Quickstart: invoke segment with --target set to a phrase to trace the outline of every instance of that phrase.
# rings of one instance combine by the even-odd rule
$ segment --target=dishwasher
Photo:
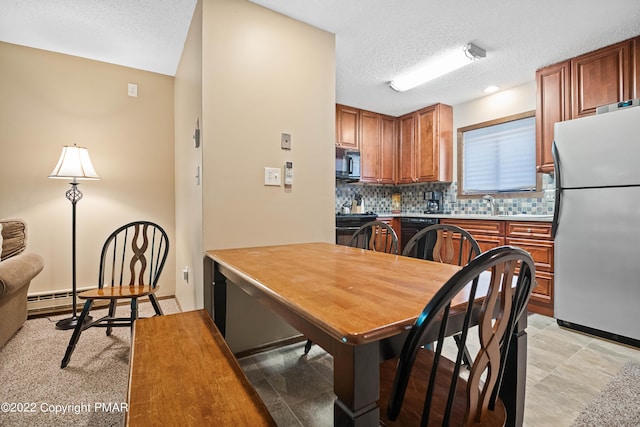
[[[406,245],[411,238],[419,231],[427,227],[438,223],[438,219],[432,218],[405,217],[401,219],[401,247],[399,253],[403,252]],[[427,244],[431,249],[435,243],[435,235],[433,238],[434,242],[427,242]],[[424,242],[418,246],[419,251],[423,250]]]

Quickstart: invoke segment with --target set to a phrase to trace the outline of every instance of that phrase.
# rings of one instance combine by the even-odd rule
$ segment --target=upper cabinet
[[[396,123],[396,118],[367,111],[360,111],[360,129],[361,175],[360,182],[394,184],[396,177],[396,133],[395,129]]]
[[[359,147],[359,110],[351,107],[337,104],[336,107],[336,145],[343,148],[358,149]]]
[[[572,117],[577,118],[595,114],[596,107],[630,99],[632,95],[631,63],[630,59],[631,41],[626,41],[581,56],[571,60],[572,89]]]
[[[550,172],[554,169],[551,151],[553,140],[553,127],[556,122],[587,116],[595,114],[596,107],[622,101],[640,96],[640,36],[633,39],[618,43],[536,71],[537,93],[536,126],[537,150],[537,171],[542,172]]]
[[[551,148],[554,138],[554,124],[571,118],[570,94],[571,87],[569,78],[571,69],[569,60],[564,62],[536,71],[537,97],[536,119],[537,157],[537,172],[551,172],[554,168],[553,159],[551,153]]]
[[[336,145],[345,148],[360,149],[360,182],[384,184],[409,184],[428,182],[451,182],[453,173],[453,116],[452,107],[442,104],[436,104],[398,118],[337,104],[336,109]]]
[[[399,142],[399,167],[398,184],[429,182],[451,182],[453,175],[452,171],[453,161],[453,118],[452,107],[442,104],[436,104],[398,118]]]

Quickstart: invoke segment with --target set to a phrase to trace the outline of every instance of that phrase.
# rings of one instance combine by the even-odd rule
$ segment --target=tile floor
[[[558,327],[553,318],[533,314],[529,316],[528,337],[528,367],[524,425],[528,427],[557,427],[570,426],[582,410],[615,375],[627,360],[640,361],[640,350],[582,334]],[[315,344],[307,357],[303,355],[304,342],[244,358],[240,362],[248,377],[261,396],[279,426],[331,426],[333,417],[332,366],[332,357]]]

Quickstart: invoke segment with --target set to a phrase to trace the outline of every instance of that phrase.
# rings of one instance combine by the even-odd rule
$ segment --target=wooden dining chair
[[[406,243],[401,255],[410,257],[462,266],[466,265],[481,253],[479,245],[470,233],[458,226],[445,224],[436,224],[420,230]],[[471,362],[471,357],[469,351],[465,349],[464,358],[465,366],[470,368]],[[460,333],[452,335],[456,343],[460,348]]]
[[[369,250],[394,254],[398,253],[398,240],[396,232],[386,223],[379,221],[372,221],[363,225],[355,231],[350,241],[349,246]]]
[[[138,317],[138,298],[148,297],[157,315],[163,315],[162,311],[154,293],[158,290],[158,281],[168,255],[169,243],[168,237],[163,228],[156,224],[146,221],[136,221],[122,226],[113,232],[104,243],[101,254],[99,271],[98,288],[79,293],[78,298],[86,301],[70,340],[61,364],[62,369],[67,366],[82,332],[89,327],[105,327],[107,336],[111,334],[113,327],[129,327],[133,331],[133,323]],[[88,320],[88,315],[95,300],[104,300],[109,301],[108,315],[95,320]],[[129,317],[116,317],[117,299],[130,299],[131,312]]]
[[[457,226],[445,224],[435,224],[421,230],[412,237],[406,244],[401,255],[462,266],[466,265],[474,258],[480,254],[481,250],[477,242],[469,232]]]
[[[369,250],[393,254],[397,254],[398,250],[398,239],[396,234],[392,227],[385,223],[380,221],[371,221],[364,224],[355,231],[348,246]],[[304,350],[304,355],[308,354],[313,343],[311,340],[307,340]]]
[[[535,268],[531,256],[522,249],[511,246],[502,246],[485,252],[473,260],[449,280],[427,304],[410,330],[398,359],[387,360],[380,365],[380,407],[388,409],[381,411],[381,426],[413,426],[417,425],[442,426],[503,426],[506,419],[505,406],[498,396],[513,333],[519,320],[524,315],[534,282]],[[470,370],[462,369],[462,352],[460,348],[448,358],[443,354],[443,343],[449,329],[460,329],[462,342],[466,344],[470,331],[470,326],[478,324],[477,331],[480,345]],[[424,349],[422,345],[435,341],[434,350]]]

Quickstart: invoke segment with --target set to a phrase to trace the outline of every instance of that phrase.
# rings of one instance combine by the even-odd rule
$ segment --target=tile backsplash
[[[391,197],[393,193],[401,193],[401,207],[402,213],[423,213],[427,207],[424,198],[425,191],[442,191],[444,202],[443,210],[448,213],[457,214],[487,214],[491,211],[488,202],[481,199],[457,199],[457,186],[455,182],[450,184],[436,183],[396,186],[388,186],[347,183],[336,181],[335,208],[337,213],[343,204],[353,199],[357,193],[363,196],[365,211],[372,211],[379,214],[386,214],[391,212]],[[496,203],[500,214],[515,213],[521,213],[541,215],[552,215],[554,207],[554,183],[552,175],[542,174],[542,187],[544,192],[552,197],[548,199],[544,197],[520,198],[495,198]]]

